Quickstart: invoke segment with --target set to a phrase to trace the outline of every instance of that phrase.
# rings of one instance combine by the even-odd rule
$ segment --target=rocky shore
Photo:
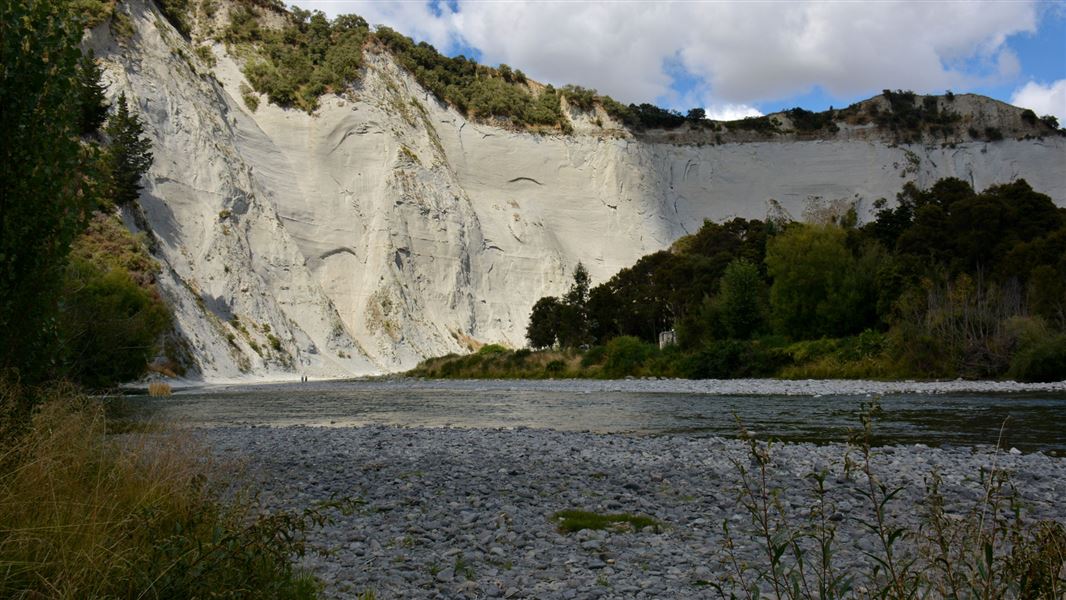
[[[243,460],[267,507],[299,509],[333,497],[354,497],[362,502],[355,512],[311,533],[311,544],[328,554],[308,557],[304,564],[326,583],[326,597],[355,597],[369,589],[378,598],[714,598],[727,569],[722,522],[730,523],[741,559],[760,563],[758,548],[745,536],[752,522],[738,501],[739,469],[755,467],[748,445],[739,440],[677,436],[646,437],[522,429],[424,429],[372,426],[355,428],[249,427],[201,429],[203,440],[221,458]],[[889,519],[916,529],[931,472],[939,472],[948,509],[961,513],[983,497],[982,474],[994,468],[1009,470],[1023,500],[1027,520],[1066,520],[1066,459],[985,448],[938,449],[921,446],[876,447],[873,467],[883,483],[905,489],[889,506]],[[771,447],[770,487],[782,490],[780,499],[792,522],[801,523],[816,504],[810,473],[826,471],[828,522],[838,528],[836,565],[844,572],[865,571],[863,551],[877,551],[876,539],[859,524],[873,513],[859,491],[868,482],[855,468],[845,473],[846,445],[782,444]],[[565,509],[646,515],[662,525],[643,529],[560,532],[551,517]]]

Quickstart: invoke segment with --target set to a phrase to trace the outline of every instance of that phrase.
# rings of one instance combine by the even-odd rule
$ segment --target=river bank
[[[329,554],[307,559],[306,565],[325,582],[327,597],[352,597],[370,589],[379,598],[474,598],[478,597],[607,598],[718,597],[713,587],[728,570],[723,550],[722,522],[730,522],[742,558],[758,561],[758,549],[743,535],[751,520],[738,503],[738,464],[750,468],[753,461],[745,442],[714,437],[642,436],[533,430],[367,427],[346,428],[292,427],[218,427],[199,430],[206,444],[220,457],[244,459],[267,507],[298,509],[335,496],[353,496],[365,502],[359,510],[312,534],[311,543]],[[1066,520],[1061,500],[1066,494],[1066,460],[1037,453],[996,452],[991,448],[931,448],[911,445],[876,448],[873,466],[881,481],[904,489],[889,505],[889,520],[917,529],[930,473],[939,472],[948,509],[960,513],[983,497],[982,472],[1005,468],[1017,485],[1028,520]],[[876,539],[858,523],[871,515],[868,501],[861,496],[866,477],[854,469],[845,474],[845,445],[786,444],[774,447],[769,487],[780,489],[786,514],[801,521],[815,504],[810,473],[826,470],[828,516],[837,529],[837,565],[844,573],[865,571],[863,551],[876,551]],[[561,534],[551,516],[566,509],[645,515],[662,525],[638,531],[589,531]]]
[[[847,395],[932,394],[974,393],[981,394],[1048,393],[1066,393],[1066,380],[1055,382],[1028,382],[956,379],[952,380],[789,379],[759,378],[715,379],[645,378],[591,379],[572,378],[562,379],[440,379],[385,375],[358,379],[313,379],[307,382],[251,378],[244,380],[168,380],[175,392],[224,393],[258,390],[306,390],[348,384],[366,387],[397,388],[426,388],[440,386],[476,388],[491,387],[509,387],[568,391],[577,385],[589,391],[608,392],[673,392],[722,395],[778,395],[801,396]],[[145,393],[147,385],[130,384],[125,391]]]

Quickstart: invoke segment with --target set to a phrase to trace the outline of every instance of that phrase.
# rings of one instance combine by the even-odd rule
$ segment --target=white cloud
[[[426,41],[441,49],[449,48],[457,36],[457,31],[449,19],[451,13],[444,7],[445,12],[436,15],[425,2],[400,1],[396,2],[333,0],[298,0],[294,3],[308,10],[321,10],[331,17],[341,14],[352,13],[360,15],[372,25],[387,25],[408,36],[420,41]]]
[[[625,102],[642,102],[672,96],[673,80],[665,65],[678,63],[697,80],[697,95],[707,104],[749,104],[803,94],[817,85],[836,97],[847,97],[888,88],[903,88],[923,92],[970,88],[980,82],[1011,77],[1018,71],[1017,57],[1003,44],[1010,34],[1036,31],[1037,9],[1035,2],[964,3],[907,1],[866,3],[809,1],[742,3],[708,2],[499,2],[459,1],[455,11],[440,3],[436,12],[421,2],[384,3],[361,0],[296,0],[304,8],[319,8],[332,15],[351,11],[448,50],[457,42],[480,49],[485,63],[507,63],[540,80],[557,84],[574,83],[596,88]]]
[[[723,105],[714,105],[706,107],[707,118],[720,121],[728,121],[740,119],[747,117],[756,117],[764,115],[759,110],[751,106],[742,104],[725,104]]]
[[[1066,78],[1046,85],[1042,85],[1031,81],[1021,88],[1015,91],[1011,99],[1011,104],[1019,107],[1032,109],[1039,116],[1050,114],[1055,116],[1061,124],[1066,125]]]

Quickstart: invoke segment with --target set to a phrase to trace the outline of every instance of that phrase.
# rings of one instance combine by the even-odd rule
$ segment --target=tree
[[[576,266],[573,272],[573,283],[564,298],[565,303],[584,307],[588,301],[590,285],[590,277],[588,271],[580,261]]]
[[[87,203],[81,175],[82,151],[78,139],[80,115],[78,88],[79,45],[83,30],[66,3],[51,0],[0,0],[0,121],[3,141],[0,145],[0,370],[16,369],[24,382],[33,382],[48,376],[55,363],[55,316],[57,292],[71,240],[81,228]]]
[[[699,122],[706,118],[706,113],[705,109],[701,108],[691,108],[686,115],[686,119]]]
[[[151,141],[143,137],[144,129],[139,117],[130,113],[124,92],[119,97],[115,114],[108,121],[106,132],[110,138],[109,157],[113,186],[113,198],[118,205],[133,204],[138,198],[142,188],[141,179],[152,163]]]
[[[721,279],[718,299],[721,321],[727,335],[732,339],[748,339],[761,328],[765,320],[765,301],[766,287],[759,273],[758,266],[746,259],[736,259],[728,265]]]
[[[579,262],[573,271],[573,282],[569,290],[564,296],[558,311],[557,323],[558,323],[557,333],[559,345],[566,347],[574,347],[588,342],[590,328],[589,323],[588,304],[590,285],[590,277],[586,268]]]
[[[770,293],[771,317],[776,333],[799,339],[846,335],[855,333],[870,325],[871,315],[875,315],[876,302],[873,282],[876,275],[875,265],[860,264],[846,245],[847,232],[836,226],[817,226],[795,224],[770,240],[767,248],[766,265],[773,282]],[[876,257],[871,253],[870,262]]]
[[[80,133],[85,136],[96,132],[106,120],[109,107],[105,94],[106,88],[101,82],[102,72],[92,53],[91,49],[79,62],[77,75],[80,112]]]
[[[543,297],[535,303],[532,309],[526,335],[531,347],[536,349],[552,347],[557,341],[559,312],[561,305],[557,297]]]

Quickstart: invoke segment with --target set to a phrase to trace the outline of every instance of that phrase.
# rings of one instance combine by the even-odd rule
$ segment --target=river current
[[[415,427],[508,428],[519,427],[645,435],[737,436],[739,423],[760,439],[774,438],[785,441],[844,442],[859,427],[862,408],[875,400],[881,408],[874,429],[876,444],[905,444],[991,446],[1066,455],[1066,392],[953,391],[950,385],[916,391],[879,392],[878,384],[869,383],[870,392],[851,382],[817,382],[804,386],[770,382],[703,384],[686,381],[448,381],[393,379],[383,380],[217,386],[187,389],[167,398],[125,396],[116,409],[132,418],[150,418],[184,426],[205,427],[238,425],[277,426],[302,425],[344,427],[376,424]]]

